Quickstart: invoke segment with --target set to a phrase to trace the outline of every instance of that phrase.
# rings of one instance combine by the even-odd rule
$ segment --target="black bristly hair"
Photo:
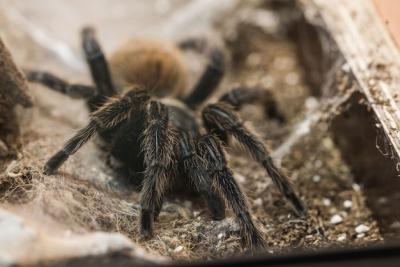
[[[228,145],[228,135],[236,138],[256,161],[260,163],[283,194],[293,206],[296,213],[301,216],[307,213],[304,205],[296,194],[284,173],[275,166],[267,149],[259,138],[244,127],[235,111],[245,104],[260,103],[264,106],[269,117],[284,122],[284,117],[280,112],[271,93],[261,88],[238,87],[223,95],[217,103],[206,106],[202,111],[203,125],[199,125],[195,111],[214,92],[222,79],[225,69],[223,52],[219,48],[211,47],[202,39],[191,39],[180,43],[180,49],[192,49],[200,53],[205,53],[209,62],[200,78],[189,95],[180,100],[157,99],[151,94],[153,88],[146,88],[146,84],[136,84],[119,92],[113,83],[108,64],[92,28],[85,28],[82,32],[82,44],[95,86],[71,84],[50,73],[41,71],[26,71],[27,77],[30,81],[40,83],[56,91],[72,97],[86,99],[91,114],[89,123],[68,140],[65,145],[48,160],[44,168],[45,174],[52,174],[72,155],[97,134],[105,144],[103,149],[112,157],[121,163],[124,174],[141,186],[140,207],[140,234],[147,239],[153,235],[153,224],[161,209],[166,192],[175,188],[179,182],[201,195],[207,203],[213,219],[219,220],[225,217],[225,203],[232,209],[239,223],[244,244],[253,251],[265,249],[263,234],[257,227],[249,211],[245,196],[236,182],[225,158],[225,152],[221,144]],[[149,63],[151,70],[167,71],[163,76],[168,78],[169,71],[176,75],[176,68],[160,69],[166,52],[160,48],[163,58],[157,58],[158,54],[151,50]],[[170,55],[167,65],[178,64],[179,60]],[[174,76],[174,81],[181,82],[179,77]],[[203,134],[201,128],[206,129],[208,134]],[[142,47],[138,51],[145,51],[146,47]],[[152,44],[153,49],[158,46]],[[147,62],[142,58],[140,62]]]
[[[279,123],[283,123],[286,121],[285,117],[281,111],[279,110],[278,105],[274,97],[271,92],[260,87],[253,87],[241,86],[233,89],[221,96],[219,100],[223,102],[229,103],[236,111],[240,109],[244,104],[252,104],[257,103],[261,104],[264,108],[265,114],[268,118],[277,120]]]
[[[265,146],[257,137],[244,127],[232,108],[232,106],[223,102],[220,102],[216,104],[211,104],[204,108],[202,115],[206,126],[210,132],[217,131],[226,133],[232,135],[251,155],[255,159],[262,165],[282,194],[288,199],[297,215],[301,217],[306,214],[306,209],[301,201],[295,193],[289,180],[285,174],[276,167]]]
[[[140,201],[141,209],[141,226],[140,231],[143,237],[147,238],[152,236],[152,227],[154,219],[154,213],[160,205],[167,188],[169,179],[175,172],[175,167],[173,163],[174,151],[174,147],[177,141],[176,131],[168,125],[169,119],[168,108],[163,104],[156,101],[151,101],[148,107],[146,117],[146,128],[143,133],[142,149],[144,153],[144,157],[145,169]]]
[[[61,150],[48,160],[44,168],[44,174],[51,174],[55,171],[67,160],[69,156],[73,154],[78,150],[91,138],[99,131],[112,129],[121,122],[129,118],[138,106],[145,105],[149,97],[145,91],[139,90],[132,90],[127,92],[124,96],[112,98],[96,111],[92,113],[90,122],[85,127],[80,130],[70,139],[67,142]]]
[[[207,165],[207,169],[212,179],[213,184],[217,187],[224,197],[238,219],[244,241],[247,246],[252,250],[260,250],[265,248],[265,243],[262,235],[255,225],[248,210],[248,207],[244,196],[234,179],[232,171],[228,168],[224,153],[218,139],[210,134],[201,138],[199,142],[199,154],[204,158]]]
[[[224,60],[224,55],[222,51],[214,48],[209,51],[208,52],[209,63],[206,69],[195,86],[191,94],[183,100],[189,108],[195,109],[209,97],[217,87],[221,81],[223,77],[225,71]]]
[[[207,172],[207,168],[206,163],[203,158],[199,155],[197,145],[198,147],[197,140],[193,140],[193,137],[189,133],[182,131],[179,136],[179,141],[181,162],[184,174],[187,175],[191,182],[195,187],[198,192],[202,195],[206,202],[210,211],[212,218],[218,220],[225,218],[225,206],[223,201],[218,191],[213,185],[212,180],[210,176]]]

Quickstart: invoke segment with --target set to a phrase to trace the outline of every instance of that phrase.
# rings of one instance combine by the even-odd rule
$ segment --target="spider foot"
[[[301,200],[292,192],[292,193],[287,195],[287,198],[297,216],[300,218],[302,218],[306,216],[307,214],[307,209]]]
[[[140,234],[142,238],[146,240],[151,238],[153,235],[153,212],[149,210],[145,209],[143,209],[142,208],[141,213],[140,233]]]
[[[268,248],[264,239],[260,234],[259,232],[256,232],[252,234],[250,239],[248,243],[251,245],[250,248],[252,252],[253,253],[262,252],[266,250]]]
[[[208,205],[207,206],[209,207],[211,216],[212,219],[218,221],[223,220],[225,217],[225,206],[223,201],[218,194],[208,194],[207,201]]]
[[[69,155],[65,153],[65,152],[61,150],[49,159],[46,163],[44,167],[43,172],[46,175],[50,175],[54,173],[67,159]]]
[[[259,253],[263,253],[265,252],[267,248],[267,244],[260,231],[256,229],[256,227],[251,223],[247,225],[243,225],[241,230],[243,238],[241,243],[244,248],[246,248],[245,252],[251,255],[254,255]]]

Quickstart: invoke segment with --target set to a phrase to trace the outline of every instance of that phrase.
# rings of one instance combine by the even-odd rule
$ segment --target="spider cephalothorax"
[[[195,111],[217,87],[224,74],[224,55],[218,48],[210,48],[202,41],[191,39],[181,43],[177,46],[167,43],[149,40],[130,41],[113,55],[110,61],[110,69],[91,28],[85,28],[82,33],[83,47],[95,86],[90,86],[68,83],[47,72],[35,71],[27,71],[28,80],[39,82],[53,89],[73,97],[86,98],[91,114],[90,122],[70,139],[61,150],[48,160],[43,171],[48,175],[57,170],[66,160],[96,134],[104,141],[106,153],[120,162],[119,170],[141,186],[141,198],[140,233],[147,238],[152,235],[153,222],[160,212],[165,192],[176,189],[178,183],[199,193],[206,201],[212,217],[221,220],[225,215],[225,201],[231,207],[239,222],[243,239],[250,249],[264,248],[265,244],[261,233],[254,224],[246,203],[246,199],[234,179],[232,172],[227,165],[222,144],[228,145],[228,136],[235,138],[266,171],[278,188],[293,206],[296,213],[301,217],[306,212],[302,203],[293,190],[287,178],[274,164],[263,142],[244,127],[235,111],[247,103],[261,102],[265,105],[268,116],[283,121],[270,92],[257,88],[238,87],[223,95],[217,103],[207,105],[202,111],[202,123],[196,117]],[[188,95],[184,95],[186,83],[186,72],[180,50],[192,49],[203,52],[209,60],[207,67],[194,87]]]

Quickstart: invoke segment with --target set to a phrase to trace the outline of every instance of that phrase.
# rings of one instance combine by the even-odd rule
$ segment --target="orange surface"
[[[400,0],[373,0],[377,9],[383,20],[387,26],[392,36],[396,42],[398,47],[400,48]]]

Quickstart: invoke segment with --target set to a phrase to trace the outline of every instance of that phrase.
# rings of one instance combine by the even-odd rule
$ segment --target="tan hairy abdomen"
[[[134,84],[143,86],[152,92],[155,96],[162,97],[168,95],[177,97],[182,95],[185,89],[187,83],[186,74],[182,57],[178,48],[169,42],[150,39],[138,39],[129,41],[117,50],[110,58],[110,67],[115,85],[122,89]]]

